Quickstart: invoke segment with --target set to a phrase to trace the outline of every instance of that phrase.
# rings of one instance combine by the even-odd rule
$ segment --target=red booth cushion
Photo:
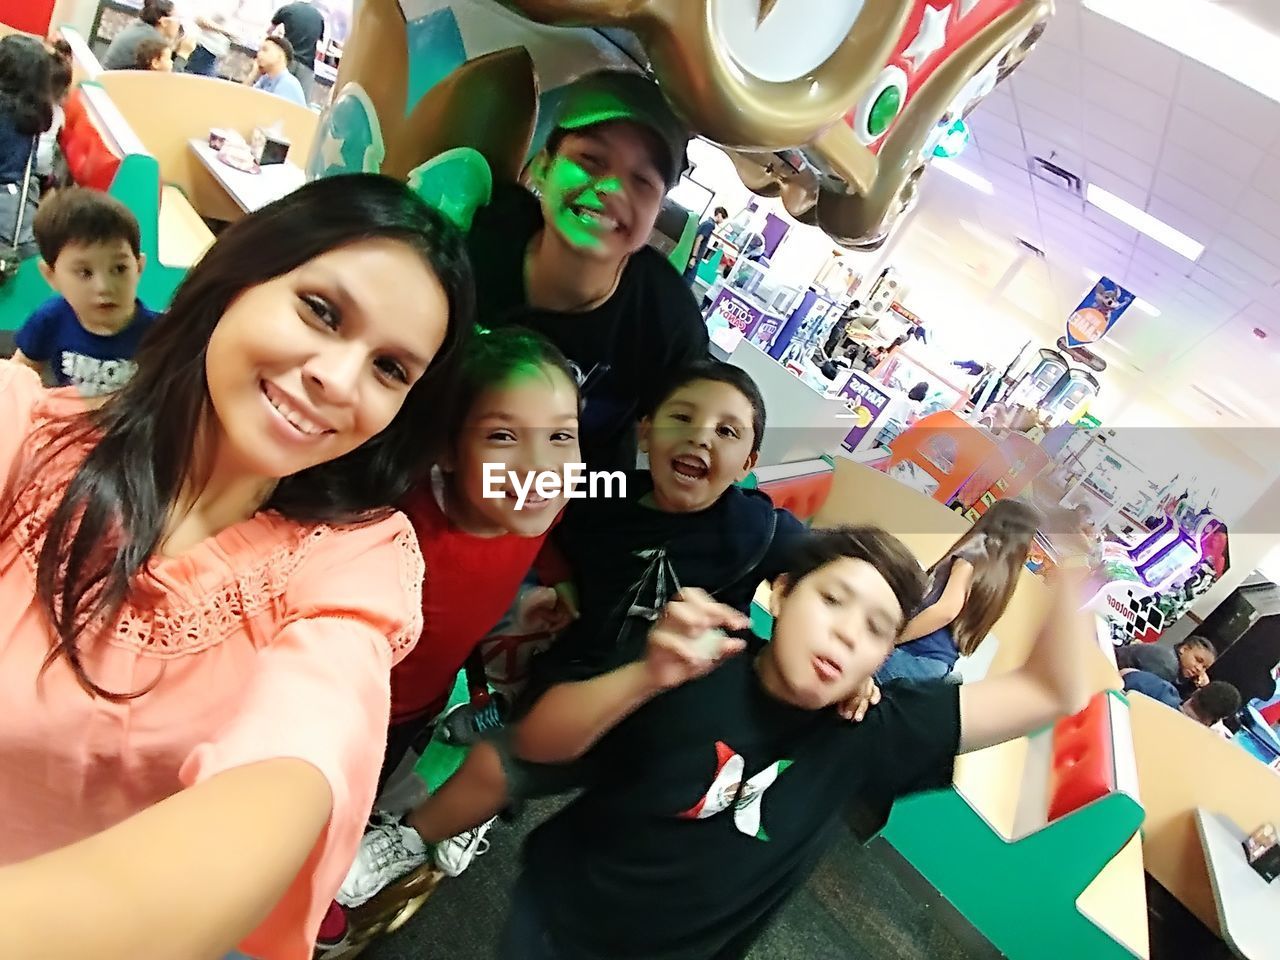
[[[1093,697],[1082,711],[1057,723],[1053,732],[1053,753],[1049,777],[1047,821],[1052,822],[1116,790],[1116,781],[1110,694],[1104,691]]]

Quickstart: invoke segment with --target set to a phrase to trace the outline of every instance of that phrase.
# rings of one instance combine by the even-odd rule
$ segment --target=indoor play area
[[[1269,171],[1280,155],[1280,88],[1193,36],[1233,36],[1255,64],[1280,58],[1280,18],[1259,0],[327,0],[0,0],[0,33],[53,58],[46,86],[66,73],[52,133],[17,126],[0,43],[0,154],[21,135],[31,154],[0,164],[0,219],[17,215],[0,261],[1,391],[24,360],[51,386],[77,386],[36,351],[31,318],[62,297],[79,336],[104,337],[77,313],[37,212],[66,191],[93,191],[136,219],[134,296],[158,331],[172,331],[203,269],[251,274],[288,254],[218,256],[331,177],[388,178],[435,220],[399,233],[354,232],[334,250],[441,231],[475,270],[460,294],[425,253],[435,287],[356,282],[325,300],[302,262],[288,301],[311,335],[364,344],[387,332],[340,333],[360,287],[418,299],[382,313],[414,318],[440,289],[454,314],[475,305],[476,339],[524,323],[547,341],[544,379],[578,398],[563,420],[587,434],[609,420],[620,474],[651,485],[639,516],[661,513],[659,415],[676,394],[648,396],[692,360],[734,369],[703,379],[751,408],[674,460],[684,490],[726,472],[713,447],[765,423],[722,496],[772,505],[760,555],[715,582],[692,581],[675,546],[627,543],[639,521],[619,507],[571,503],[538,530],[551,549],[510,548],[510,528],[468,527],[449,512],[461,456],[450,448],[409,481],[372,456],[349,475],[308,463],[327,495],[297,508],[316,529],[223,583],[185,620],[165,607],[134,619],[147,638],[186,631],[158,660],[156,689],[242,619],[246,651],[276,642],[254,616],[342,621],[390,582],[413,594],[410,616],[377,611],[378,672],[391,668],[389,734],[396,734],[397,668],[420,633],[475,630],[377,782],[342,785],[358,761],[317,762],[302,747],[326,729],[387,721],[385,698],[314,714],[265,759],[302,757],[328,779],[331,810],[371,795],[354,820],[322,817],[296,867],[217,960],[507,960],[953,960],[1280,960],[1280,541],[1274,319],[1280,308],[1280,194]],[[693,585],[720,601],[736,588],[761,650],[786,643],[782,538],[864,525],[892,533],[924,572],[885,663],[946,635],[945,666],[929,674],[876,674],[867,724],[917,684],[1012,689],[1040,661],[1060,583],[1078,570],[1088,637],[1073,659],[1082,709],[949,760],[946,782],[847,799],[795,866],[796,888],[722,943],[691,922],[679,942],[646,954],[626,912],[648,907],[640,893],[687,882],[700,840],[573,872],[584,906],[624,890],[616,915],[596,910],[593,951],[559,942],[577,897],[529,889],[528,862],[574,811],[595,811],[574,849],[613,848],[617,838],[588,761],[634,733],[656,696],[677,702],[677,684],[564,714],[610,721],[570,755],[523,754],[527,686],[580,616],[576,591],[646,561],[633,597],[606,605],[649,628]],[[718,738],[713,787],[679,817],[752,844],[798,842],[769,816],[786,792],[791,753],[764,767]],[[335,561],[309,615],[289,584],[333,527],[387,524],[401,510],[422,545],[367,579],[359,550]],[[94,701],[84,752],[109,754],[134,734],[133,699],[93,688],[64,612],[38,621],[76,670],[56,682]],[[80,541],[59,575],[21,538],[51,522],[0,526],[0,586],[22,574],[27,608],[106,551]],[[371,395],[397,398],[378,430],[393,431],[435,361],[466,338],[442,332],[434,345],[378,354]],[[503,799],[477,826],[430,838],[419,825],[483,764]],[[58,736],[43,720],[0,746],[0,811],[9,786],[54,775],[35,745]],[[340,427],[263,376],[262,395],[297,450]],[[260,699],[288,729],[291,704],[307,705],[307,682],[262,689],[228,659],[208,686]],[[163,780],[179,801],[227,738],[246,751],[255,734],[223,720]],[[616,784],[628,779],[677,795],[644,756],[609,774],[612,803],[640,832],[662,819]],[[710,500],[696,563],[720,562],[755,520]],[[681,909],[730,925],[721,865],[683,889]],[[124,41],[156,34],[173,69],[107,68]],[[131,477],[100,508],[130,532],[153,480]],[[187,559],[157,551],[167,519],[133,572],[172,590]],[[414,411],[422,435],[378,456],[425,456],[453,396]],[[592,510],[600,558],[567,575],[575,518]],[[216,401],[216,330],[182,374]],[[370,681],[357,654],[343,652],[315,674],[315,685]],[[196,289],[211,303],[232,287],[224,318],[259,289],[225,276]],[[22,889],[26,857],[9,856],[0,824],[0,890]],[[218,557],[264,544],[209,522]],[[249,522],[293,509],[283,474]],[[0,459],[0,517],[28,476]],[[346,513],[336,504],[378,482],[397,495]],[[360,897],[349,895],[359,868],[403,860]],[[429,496],[433,545],[406,504],[415,489]],[[134,811],[113,799],[96,822],[105,837]],[[450,388],[474,406],[493,384],[467,386],[460,360]],[[128,441],[167,450],[163,416]],[[288,344],[262,299],[259,341]],[[328,862],[338,840],[359,851],[350,874]],[[990,607],[978,636],[965,638],[973,597]],[[467,567],[461,532],[495,551]],[[175,515],[188,493],[156,465]],[[547,415],[522,393],[505,417]],[[106,398],[92,429],[126,423]],[[149,594],[101,573],[128,605]],[[177,334],[145,333],[140,363]],[[619,172],[608,165],[627,148],[650,157]],[[342,197],[310,229],[337,231]],[[737,716],[730,699],[701,704],[702,715]],[[554,790],[515,779],[555,767]],[[643,81],[653,100],[637,106],[620,93]],[[47,172],[34,169],[41,134],[55,159]],[[179,377],[139,376],[159,397]],[[649,932],[686,923],[668,915],[637,924]],[[515,450],[522,425],[485,442]],[[599,683],[589,671],[547,693]],[[439,427],[455,445],[478,426]],[[1015,537],[1003,517],[1034,516]],[[128,749],[103,782],[131,769]],[[545,918],[519,912],[552,898]],[[578,296],[598,273],[603,294]]]

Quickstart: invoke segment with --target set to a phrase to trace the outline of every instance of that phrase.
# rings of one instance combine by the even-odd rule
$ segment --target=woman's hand
[[[691,588],[681,591],[678,599],[668,604],[650,633],[645,658],[650,680],[659,689],[670,689],[707,674],[726,658],[743,650],[746,642],[726,636],[723,631],[745,629],[750,625],[750,619],[736,609],[714,601],[703,591]]]
[[[845,719],[855,723],[863,720],[868,710],[880,702],[881,692],[874,679],[869,677],[865,681],[861,688],[837,706],[838,713]]]

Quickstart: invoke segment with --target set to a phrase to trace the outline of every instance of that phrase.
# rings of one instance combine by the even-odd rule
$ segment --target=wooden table
[[[251,213],[281,198],[302,186],[305,181],[305,171],[291,162],[263,166],[260,173],[255,174],[237,170],[218,159],[217,152],[210,148],[206,139],[194,138],[188,141],[191,150],[202,162],[219,184],[244,212]]]
[[[1248,864],[1242,846],[1246,834],[1226,816],[1197,807],[1195,818],[1216,905],[1223,939],[1237,955],[1248,960],[1280,960],[1280,938],[1276,933],[1276,924],[1280,914],[1280,879],[1268,885]]]

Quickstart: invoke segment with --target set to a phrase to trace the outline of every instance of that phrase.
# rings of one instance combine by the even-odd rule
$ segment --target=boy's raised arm
[[[534,763],[561,763],[581,757],[605,733],[657,694],[703,675],[727,657],[740,652],[744,645],[742,641],[721,636],[715,649],[708,649],[700,643],[711,631],[721,628],[733,630],[749,627],[749,619],[735,609],[716,602],[700,590],[688,589],[666,607],[650,633],[645,658],[586,681],[557,684],[545,693],[513,731],[515,753],[521,758]]]
[[[1078,573],[1065,571],[1055,585],[1046,619],[1024,665],[1015,671],[960,687],[960,753],[975,751],[1028,734],[1062,717],[1080,711],[1095,691],[1088,663],[1095,640],[1090,614],[1080,608]]]

